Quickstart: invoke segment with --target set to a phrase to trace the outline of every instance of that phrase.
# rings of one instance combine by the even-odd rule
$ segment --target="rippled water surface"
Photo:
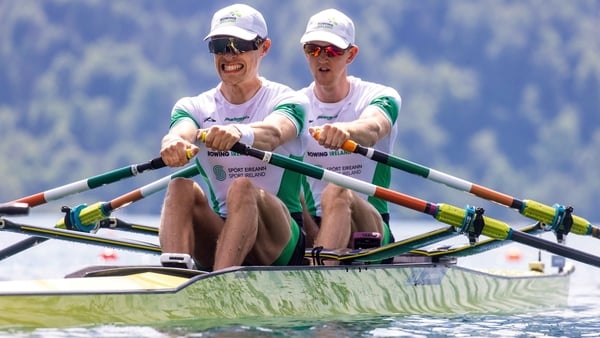
[[[319,321],[269,321],[238,324],[234,323],[216,323],[209,325],[205,323],[185,322],[168,327],[132,326],[103,326],[60,329],[40,329],[28,332],[0,330],[0,337],[272,337],[276,336],[283,337],[600,337],[600,268],[593,267],[571,260],[577,270],[572,274],[568,308],[509,315],[415,316],[346,318],[325,318]],[[23,279],[59,277],[85,266],[101,263],[120,264],[158,264],[158,256],[118,250],[114,261],[107,261],[102,258],[111,253],[100,247],[66,242],[59,240],[51,240],[25,251],[0,261],[0,279]],[[550,270],[550,254],[515,243],[509,243],[502,247],[482,254],[461,259],[459,265],[475,268],[488,267],[526,269],[528,262],[540,258]],[[393,231],[399,238],[420,233],[444,226],[434,221],[426,224],[393,224]],[[570,234],[567,245],[600,256],[598,239]],[[0,249],[26,237],[21,235],[0,232]],[[157,225],[157,217],[126,216],[122,219],[146,225]],[[155,242],[155,238],[114,231],[104,231],[103,234],[123,238],[135,238]],[[40,217],[30,216],[23,218],[10,218],[23,223],[41,225],[47,220]],[[547,233],[542,236],[553,241],[553,234]],[[465,242],[464,237],[458,237],[453,242]],[[548,290],[548,296],[552,297],[552,290]]]

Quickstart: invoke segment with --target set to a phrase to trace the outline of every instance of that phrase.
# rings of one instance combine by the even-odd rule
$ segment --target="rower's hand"
[[[199,152],[199,148],[193,144],[192,144],[181,138],[174,138],[164,143],[160,152],[161,157],[167,166],[174,167],[179,167],[184,165]]]
[[[220,125],[216,126],[213,126],[207,129],[200,130],[198,134],[200,140],[204,142],[207,148],[218,151],[228,151],[232,148],[235,143],[239,141],[242,135],[240,131],[233,125]]]
[[[316,140],[320,145],[326,148],[331,149],[340,149],[344,143],[346,141],[350,139],[350,134],[345,130],[341,128],[335,124],[325,124],[319,127],[309,127],[309,132]]]

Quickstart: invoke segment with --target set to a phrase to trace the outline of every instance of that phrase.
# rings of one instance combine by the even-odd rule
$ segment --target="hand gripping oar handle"
[[[14,202],[19,202],[26,203],[32,207],[36,206],[71,195],[88,190],[92,189],[130,177],[135,176],[145,171],[163,168],[166,165],[160,156],[149,161],[139,164],[135,164],[127,166],[85,179],[68,184],[52,189],[15,200]]]
[[[520,200],[508,195],[441,172],[384,152],[379,151],[373,148],[363,146],[351,140],[347,140],[342,146],[342,150],[359,154],[376,161],[415,175],[420,176],[456,189],[471,193],[477,196],[517,210],[526,217],[543,223],[547,231],[552,230],[557,233],[557,238],[562,242],[562,234],[566,235],[569,231],[579,235],[588,235],[600,239],[600,228],[592,225],[586,219],[572,214],[572,208],[556,204],[552,207],[532,200]],[[313,135],[317,140],[319,136],[318,130]]]
[[[237,142],[231,149],[232,151],[257,158],[267,163],[318,179],[333,183],[351,190],[382,199],[432,216],[439,221],[456,227],[462,232],[472,232],[477,227],[477,223],[481,222],[481,234],[496,239],[515,241],[589,264],[600,267],[600,257],[595,256],[548,241],[514,230],[504,222],[477,214],[475,210],[470,207],[463,209],[445,204],[436,204],[369,183],[331,171],[275,153],[260,150]]]
[[[72,209],[64,206],[62,211],[66,213],[65,217],[56,224],[56,228],[65,228],[71,230],[76,230],[85,232],[89,232],[96,229],[96,223],[101,220],[109,216],[114,210],[139,200],[166,188],[170,180],[179,177],[184,177],[188,178],[196,175],[200,172],[195,164],[178,171],[170,175],[128,193],[120,196],[108,202],[97,202],[89,206],[85,204],[80,205]]]

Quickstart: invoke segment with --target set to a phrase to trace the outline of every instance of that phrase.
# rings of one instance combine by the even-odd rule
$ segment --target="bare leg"
[[[313,247],[313,244],[319,230],[319,227],[313,219],[307,209],[303,196],[301,196],[301,202],[303,210],[302,212],[303,218],[303,227],[305,231],[306,235],[306,247],[309,248]]]
[[[212,267],[214,259],[214,251],[217,238],[222,226],[223,221],[209,206],[207,198],[199,186],[192,180],[181,178],[176,178],[169,183],[162,210],[159,236],[162,252],[187,253],[193,256],[203,267]]]
[[[214,269],[216,270],[232,266],[241,265],[246,259],[253,264],[260,265],[269,265],[277,259],[291,236],[290,227],[290,216],[282,202],[274,196],[256,187],[248,178],[236,179],[229,188],[227,200],[228,214],[225,224],[217,245]]]
[[[383,233],[383,226],[381,216],[373,206],[354,192],[330,183],[323,191],[321,203],[322,207],[322,216],[320,229],[315,241],[315,246],[322,246],[328,249],[333,249],[346,248],[350,246],[351,233],[356,232],[378,232]]]

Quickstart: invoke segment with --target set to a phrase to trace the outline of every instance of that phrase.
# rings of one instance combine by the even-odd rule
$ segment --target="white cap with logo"
[[[267,26],[262,14],[255,9],[245,4],[235,4],[221,9],[214,14],[211,23],[211,32],[203,39],[206,40],[215,36],[223,35],[236,37],[245,40],[250,41],[254,39],[258,36],[262,38],[267,38]]]
[[[300,41],[302,44],[312,41],[322,41],[327,42],[344,49],[355,42],[355,29],[352,20],[347,16],[341,12],[335,9],[326,9],[312,16],[309,20],[305,32]]]

